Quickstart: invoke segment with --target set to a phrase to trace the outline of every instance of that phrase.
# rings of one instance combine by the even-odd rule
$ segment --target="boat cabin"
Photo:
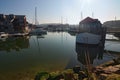
[[[105,39],[106,31],[102,26],[101,22],[97,19],[93,19],[93,18],[88,17],[84,19],[79,23],[79,34],[77,34],[76,39],[76,43],[84,44],[88,44],[93,45],[91,44],[95,45],[99,45],[99,44],[103,46],[104,46]]]
[[[99,34],[97,35],[101,34],[102,29],[102,25],[100,21],[97,19],[95,19],[88,17],[84,19],[79,23],[79,32],[86,32],[95,34]]]

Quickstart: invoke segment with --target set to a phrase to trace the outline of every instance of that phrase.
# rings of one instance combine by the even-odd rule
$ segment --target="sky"
[[[75,24],[79,24],[80,21],[88,16],[90,17],[99,19],[101,22],[102,23],[106,21],[113,20],[115,20],[115,16],[118,21],[120,18],[120,0],[0,0],[0,14],[9,14],[22,15],[26,15],[28,22],[33,23],[35,22],[35,7],[37,7],[37,22],[38,20],[39,24],[50,23],[61,23],[61,18],[63,22],[64,23]],[[81,16],[82,13],[82,18]]]

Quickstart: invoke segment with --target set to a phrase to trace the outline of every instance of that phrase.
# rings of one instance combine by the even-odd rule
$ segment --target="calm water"
[[[106,41],[105,48],[106,50],[111,51],[120,52],[120,38],[116,37],[112,35],[108,35],[108,33],[106,37],[108,39],[112,39],[117,41],[108,41],[110,40]]]
[[[5,41],[0,41],[0,80],[27,80],[34,79],[35,76],[37,72],[44,71],[54,71],[63,70],[69,68],[71,68],[77,65],[84,66],[85,61],[84,60],[84,55],[81,54],[82,52],[78,50],[84,50],[83,47],[80,46],[76,44],[75,39],[76,41],[76,37],[69,34],[70,33],[64,32],[48,32],[47,35],[42,36],[44,37],[39,36],[35,36],[20,38],[10,38]],[[89,54],[91,59],[91,63],[94,65],[98,65],[110,60],[116,57],[116,54],[109,55],[107,54],[102,54],[102,52],[98,52],[99,48],[89,48],[91,53]],[[92,54],[93,50],[95,52]],[[96,49],[96,53],[95,51]]]

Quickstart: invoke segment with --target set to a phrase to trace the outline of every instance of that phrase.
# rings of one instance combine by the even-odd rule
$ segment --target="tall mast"
[[[94,18],[94,13],[92,11],[92,18]]]
[[[68,23],[68,19],[66,17],[66,25]]]
[[[61,15],[61,24],[63,24],[63,17]]]
[[[35,7],[35,25],[37,25],[37,7]]]
[[[81,21],[83,19],[83,15],[81,11]]]
[[[116,15],[115,17],[115,22],[116,20]]]

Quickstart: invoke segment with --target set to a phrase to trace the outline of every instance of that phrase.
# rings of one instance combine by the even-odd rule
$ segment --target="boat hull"
[[[101,41],[101,35],[98,35],[90,33],[81,33],[77,35],[76,38],[76,43],[90,45],[98,45]]]

